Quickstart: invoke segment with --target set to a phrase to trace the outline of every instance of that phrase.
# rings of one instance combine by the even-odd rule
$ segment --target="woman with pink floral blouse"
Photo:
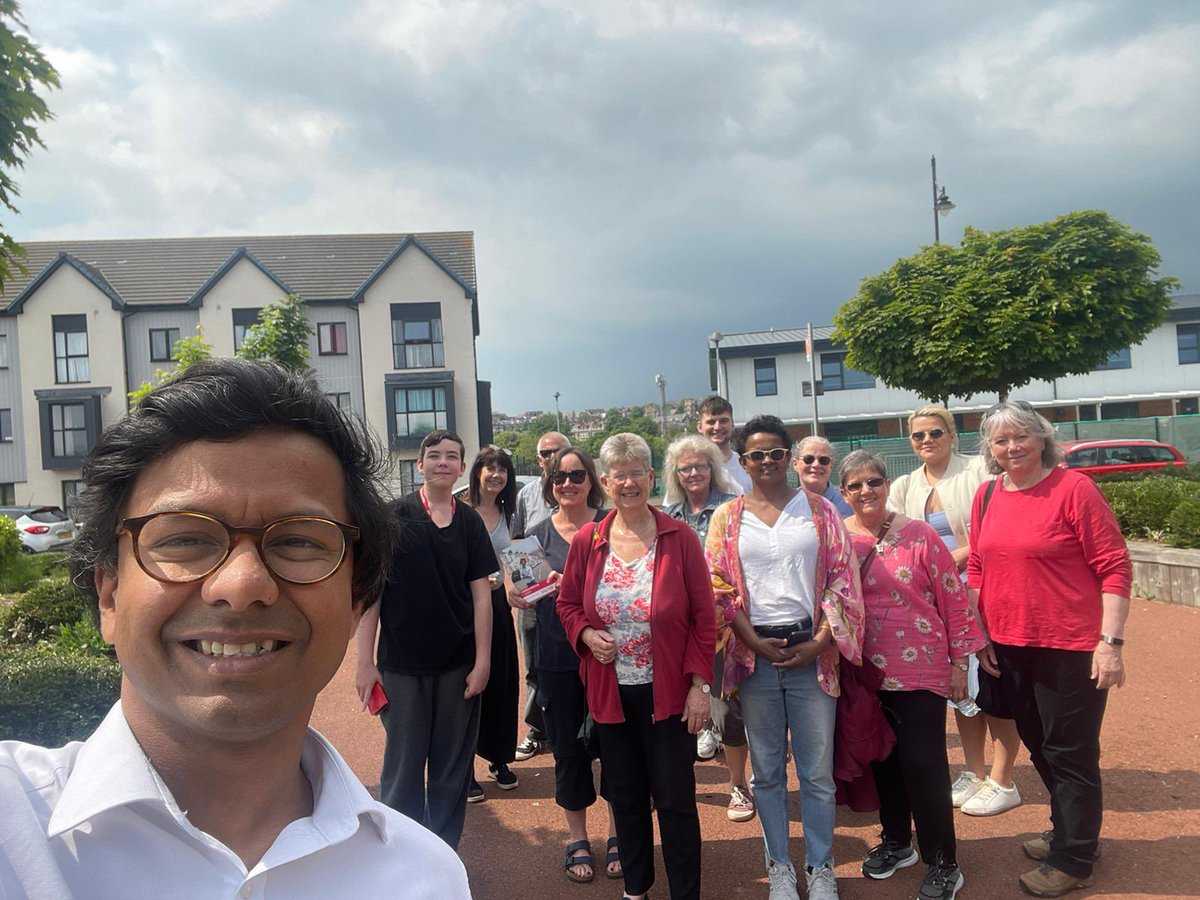
[[[863,654],[884,673],[879,698],[898,741],[888,759],[871,765],[880,798],[881,843],[870,851],[861,869],[868,879],[885,879],[918,861],[918,852],[911,846],[914,820],[921,858],[928,868],[918,895],[925,900],[953,900],[965,881],[957,865],[953,811],[946,747],[945,699],[959,700],[967,695],[967,657],[987,644],[960,580],[954,558],[931,525],[887,509],[889,483],[881,457],[862,449],[849,454],[840,466],[841,492],[855,513],[844,521],[860,565],[866,615]]]

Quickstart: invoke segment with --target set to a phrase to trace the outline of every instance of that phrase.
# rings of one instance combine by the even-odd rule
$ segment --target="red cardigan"
[[[654,667],[653,693],[655,722],[681,715],[694,674],[708,683],[712,680],[715,647],[716,617],[710,574],[699,539],[689,526],[653,509],[657,527],[656,557],[651,596],[650,628]],[[597,723],[612,724],[624,721],[614,664],[600,664],[579,636],[586,627],[605,630],[595,608],[595,597],[609,550],[609,533],[616,514],[614,510],[600,522],[586,525],[572,540],[556,603],[568,639],[581,658],[580,676],[585,685],[588,706]]]

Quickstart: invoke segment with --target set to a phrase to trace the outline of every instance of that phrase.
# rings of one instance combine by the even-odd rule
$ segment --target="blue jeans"
[[[800,787],[801,809],[807,866],[814,868],[831,863],[835,816],[835,785],[833,777],[833,757],[836,699],[824,693],[817,680],[815,664],[796,670],[775,669],[767,659],[758,656],[753,673],[739,686],[753,775],[752,786],[769,860],[786,866],[789,862],[786,750],[789,730]]]

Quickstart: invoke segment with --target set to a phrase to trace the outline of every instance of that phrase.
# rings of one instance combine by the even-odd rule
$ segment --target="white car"
[[[75,522],[59,507],[42,506],[38,507],[8,507],[0,508],[0,513],[13,520],[18,530],[23,550],[27,552],[40,552],[65,549],[76,540],[78,528]]]

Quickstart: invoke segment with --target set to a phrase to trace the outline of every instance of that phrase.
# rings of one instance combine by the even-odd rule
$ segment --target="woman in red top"
[[[715,605],[709,573],[700,541],[690,527],[655,510],[647,504],[654,478],[649,447],[641,437],[625,433],[607,438],[600,450],[601,481],[615,508],[602,522],[583,525],[572,540],[556,606],[568,639],[578,654],[589,707],[596,722],[608,797],[614,813],[627,899],[641,900],[654,882],[653,837],[650,800],[654,798],[661,835],[664,861],[672,898],[700,898],[701,843],[693,767],[696,735],[708,720],[716,633]]]
[[[1051,424],[1024,401],[1005,401],[991,408],[981,422],[982,452],[990,472],[999,477],[979,487],[972,506],[968,584],[993,643],[980,654],[980,664],[998,676],[1022,738],[1051,797],[1052,830],[1024,845],[1025,852],[1043,865],[1019,878],[1021,889],[1035,896],[1055,897],[1091,883],[1102,816],[1099,735],[1109,687],[1125,683],[1121,651],[1131,583],[1131,565],[1126,545],[1108,503],[1090,478],[1058,466],[1062,457]]]

